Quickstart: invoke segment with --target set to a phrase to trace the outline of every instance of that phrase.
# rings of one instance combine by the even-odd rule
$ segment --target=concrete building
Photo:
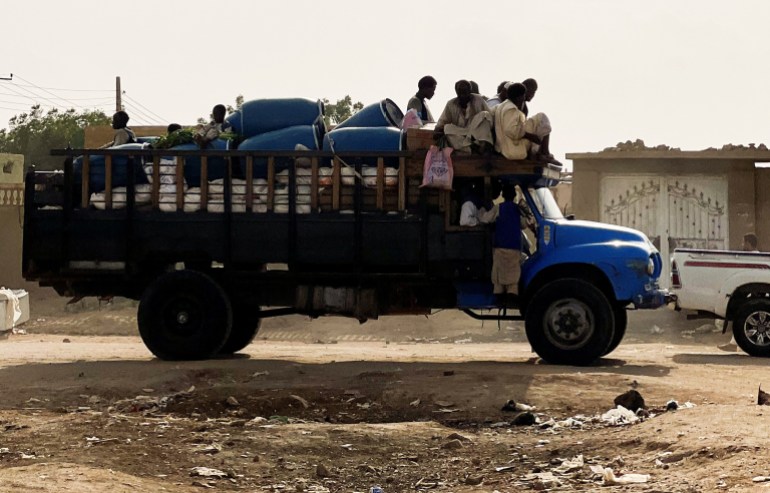
[[[576,218],[599,221],[630,227],[643,231],[658,247],[665,260],[676,247],[719,249],[740,249],[744,233],[754,232],[758,235],[760,249],[770,250],[770,194],[765,192],[770,184],[770,170],[757,164],[770,161],[770,151],[763,145],[759,147],[726,146],[719,150],[683,151],[662,146],[647,149],[641,142],[629,143],[599,152],[566,154],[573,163],[572,209]],[[668,265],[661,280],[668,282]]]
[[[24,159],[23,155],[0,153],[0,286],[11,288],[21,287],[23,281],[21,270],[23,207],[24,190],[23,181],[23,169]]]

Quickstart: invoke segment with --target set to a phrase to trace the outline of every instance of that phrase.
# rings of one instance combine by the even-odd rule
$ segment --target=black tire
[[[542,287],[532,298],[526,312],[525,326],[528,339],[534,350],[542,359],[550,363],[582,366],[590,364],[603,355],[614,337],[614,321],[613,306],[599,289],[587,282],[577,279],[564,279],[554,281]]]
[[[233,318],[231,331],[229,336],[223,347],[219,350],[219,354],[226,355],[235,353],[245,348],[253,341],[259,330],[261,322],[260,312],[258,306],[249,306],[246,303],[233,301]]]
[[[191,360],[206,359],[216,354],[229,338],[232,324],[232,310],[228,297],[222,288],[209,276],[199,272],[188,270],[165,273],[146,289],[140,301],[137,315],[140,334],[147,348],[161,360]]]
[[[733,335],[738,346],[749,355],[759,357],[770,357],[770,299],[754,299],[745,302],[740,306],[736,313],[733,323]]]
[[[602,355],[605,356],[611,353],[618,347],[625,335],[628,321],[627,311],[625,306],[616,305],[613,311],[615,324],[614,325],[614,334],[608,347]]]

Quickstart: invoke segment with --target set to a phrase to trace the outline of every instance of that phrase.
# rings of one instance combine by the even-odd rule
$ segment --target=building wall
[[[84,147],[88,149],[98,148],[105,144],[112,142],[114,137],[115,130],[109,125],[104,125],[100,126],[90,126],[85,128],[84,141]],[[129,127],[138,137],[157,136],[161,136],[166,134],[167,126],[137,126],[129,125]]]
[[[0,153],[0,285],[11,288],[21,286],[23,281],[21,273],[23,194],[23,167],[24,159],[22,155]]]
[[[755,204],[756,218],[754,231],[758,238],[758,245],[760,250],[765,251],[770,251],[770,192],[770,168],[757,168],[755,171]]]

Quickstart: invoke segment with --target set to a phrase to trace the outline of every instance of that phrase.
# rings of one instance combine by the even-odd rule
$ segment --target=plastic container
[[[400,129],[393,127],[348,127],[346,128],[337,128],[325,135],[323,142],[323,150],[338,153],[362,151],[360,152],[401,151],[404,147],[404,134]],[[377,166],[377,157],[355,159],[354,157],[344,159],[351,165],[358,161],[366,165]],[[384,160],[386,166],[398,168],[399,164],[398,158],[389,158]]]
[[[383,101],[366,106],[346,120],[335,127],[337,129],[355,127],[396,127],[400,128],[404,115],[395,102],[389,99],[381,100]]]
[[[89,190],[92,192],[101,192],[105,190],[106,177],[105,176],[105,155],[94,154],[89,156]],[[123,187],[127,185],[129,156],[112,156],[112,187]],[[146,184],[148,181],[143,169],[144,160],[140,157],[134,158],[133,168],[135,184]],[[73,172],[74,182],[79,185],[82,181],[82,156],[74,159],[73,164]],[[131,150],[148,148],[148,144],[136,143],[115,146],[108,149],[113,150]]]
[[[320,144],[319,126],[315,125],[296,126],[259,134],[245,140],[239,144],[238,150],[285,151],[294,151],[297,145],[299,144],[311,150],[319,150]],[[267,158],[254,158],[254,164],[253,177],[258,178],[267,178]],[[287,157],[279,157],[274,160],[276,173],[288,168],[292,160]],[[242,177],[246,175],[246,163],[242,159],[239,165]]]
[[[185,181],[188,187],[200,187],[201,179],[201,161],[199,157],[195,156],[185,157],[184,172]],[[223,157],[208,157],[207,181],[224,178],[226,171],[226,166],[227,160]],[[211,142],[207,145],[206,149],[219,150],[228,150],[230,141],[226,140],[218,139]],[[173,147],[169,150],[199,150],[198,144],[190,143]]]
[[[284,99],[261,99],[245,102],[239,110],[227,117],[227,121],[233,126],[233,131],[246,139],[261,134],[289,127],[318,124],[323,125],[323,103],[319,100],[313,100],[302,98],[286,98]]]

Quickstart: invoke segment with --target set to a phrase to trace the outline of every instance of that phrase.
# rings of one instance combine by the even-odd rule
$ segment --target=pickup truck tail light
[[[681,288],[682,286],[680,275],[676,261],[672,260],[671,269],[671,284],[672,288]]]

